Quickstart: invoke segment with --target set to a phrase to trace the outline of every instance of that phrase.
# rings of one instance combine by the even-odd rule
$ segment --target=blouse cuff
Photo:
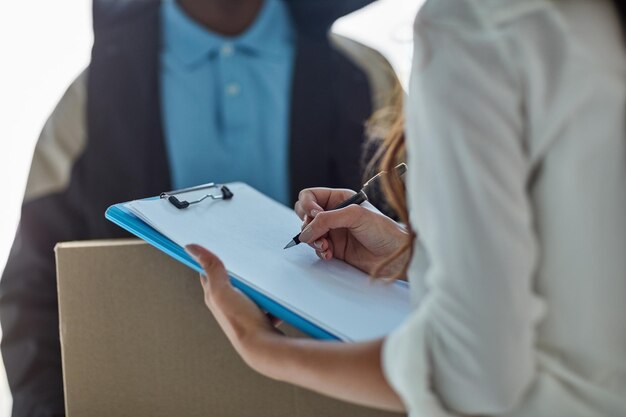
[[[408,411],[410,416],[449,417],[458,416],[444,408],[432,388],[430,378],[430,366],[428,355],[426,336],[426,319],[425,308],[419,307],[403,324],[387,337],[383,345],[382,356],[383,371],[388,382],[400,397]]]

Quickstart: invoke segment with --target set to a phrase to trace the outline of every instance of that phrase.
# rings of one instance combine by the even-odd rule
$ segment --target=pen
[[[360,191],[344,201],[332,210],[342,209],[352,204],[359,205],[368,200],[367,191],[372,185],[376,185],[380,182],[381,178],[387,174],[387,171],[382,171],[373,177],[364,184]],[[406,172],[407,168],[406,163],[399,163],[394,169],[399,178]],[[298,233],[283,249],[288,249],[301,243],[299,238],[301,233]]]

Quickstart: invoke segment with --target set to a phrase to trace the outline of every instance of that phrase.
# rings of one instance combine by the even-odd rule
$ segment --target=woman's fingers
[[[348,198],[355,194],[355,191],[344,189],[320,188],[309,188],[301,191],[298,198],[298,201],[295,206],[295,209],[302,220],[306,215],[314,219],[318,213],[332,209]]]
[[[329,241],[325,238],[321,238],[308,245],[311,246],[314,250],[322,252],[328,249]]]
[[[333,240],[328,239],[326,240],[327,244],[325,248],[325,254],[326,252],[325,259],[327,260],[332,258],[334,253],[334,245],[332,241]]]
[[[311,222],[313,218],[308,216],[309,215],[304,215],[303,222],[301,226],[301,231]]]
[[[301,220],[306,221],[307,215],[300,201],[297,201],[294,206],[294,210],[298,216]]]
[[[314,218],[317,213],[324,210],[320,204],[324,204],[327,199],[326,193],[316,192],[316,190],[323,190],[321,189],[304,189],[299,194],[295,207],[296,212],[301,219],[305,220],[306,215],[307,216]]]
[[[227,272],[221,260],[211,252],[200,246],[195,244],[186,246],[185,250],[201,265],[205,273],[201,275],[201,282],[206,292],[207,291],[215,291],[225,286],[231,287]]]
[[[319,213],[300,234],[300,241],[306,243],[312,243],[324,236],[330,231],[334,229],[349,228],[360,225],[363,214],[367,209],[356,205],[352,205],[342,209]]]
[[[244,335],[265,331],[275,332],[270,324],[270,319],[243,293],[231,285],[226,269],[220,259],[215,255],[201,246],[195,244],[186,246],[186,250],[202,267],[205,273],[200,276],[205,295],[205,302],[207,306],[213,313],[217,321],[236,348],[242,348],[241,340]]]
[[[316,251],[316,255],[321,259],[324,260],[328,260],[332,259],[333,254],[332,251],[328,250],[326,251]]]
[[[327,260],[332,258],[332,247],[333,247],[332,243],[329,239],[325,238],[321,238],[308,245],[313,248],[320,259]]]

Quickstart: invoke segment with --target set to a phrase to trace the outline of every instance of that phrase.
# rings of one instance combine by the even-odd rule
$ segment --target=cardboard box
[[[123,240],[68,243],[59,244],[56,249],[61,337],[67,417],[123,417],[198,416],[313,417],[338,416],[389,417],[395,414],[366,409],[337,401],[260,376],[246,366],[229,344],[204,304],[202,290],[195,272],[140,241]]]

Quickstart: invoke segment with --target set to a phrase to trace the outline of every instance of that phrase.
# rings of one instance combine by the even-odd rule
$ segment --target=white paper
[[[419,9],[425,0],[379,0],[337,20],[331,28],[332,33],[353,40],[378,52],[385,57],[393,69],[405,92],[407,91],[412,61],[413,47],[413,23]]]
[[[384,336],[401,323],[411,310],[408,287],[401,282],[391,284],[370,279],[366,274],[340,261],[321,261],[311,248],[304,244],[285,250],[284,246],[300,229],[300,220],[292,210],[274,201],[243,183],[227,184],[234,194],[233,200],[209,200],[182,210],[177,209],[165,199],[135,201],[125,205],[129,210],[180,246],[195,243],[206,247],[221,258],[229,273],[299,315],[346,341],[360,341]],[[194,191],[177,197],[190,201],[204,195],[207,191]]]

